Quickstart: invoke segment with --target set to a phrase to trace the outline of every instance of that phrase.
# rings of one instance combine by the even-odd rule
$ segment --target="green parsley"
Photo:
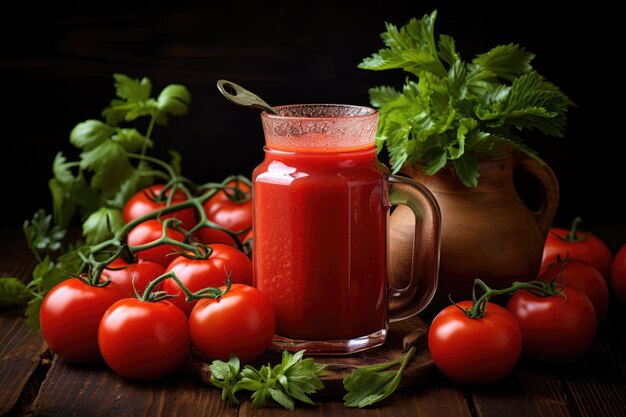
[[[402,69],[417,78],[408,77],[401,91],[387,86],[376,87],[369,90],[371,104],[380,110],[380,121],[377,136],[378,151],[386,144],[394,173],[407,165],[422,163],[426,174],[433,175],[448,165],[454,167],[461,181],[467,186],[477,186],[479,174],[477,166],[478,156],[498,155],[505,148],[526,153],[541,163],[534,151],[526,146],[516,132],[525,129],[538,130],[547,135],[561,137],[566,123],[566,112],[572,101],[554,85],[548,82],[532,68],[531,62],[535,55],[516,44],[499,45],[467,62],[462,59],[453,38],[443,34],[435,41],[434,25],[437,13],[433,12],[419,19],[413,18],[400,29],[386,22],[386,30],[381,36],[386,47],[362,61],[358,68],[373,70]]]
[[[27,305],[26,312],[27,322],[33,331],[39,330],[39,309],[44,296],[57,284],[71,276],[76,276],[85,271],[86,266],[79,254],[89,254],[89,248],[82,243],[63,245],[66,229],[75,217],[81,218],[83,236],[87,245],[95,245],[108,239],[124,226],[121,210],[128,199],[140,189],[153,183],[156,177],[168,178],[164,172],[151,167],[146,161],[146,151],[153,146],[152,134],[155,125],[166,125],[170,116],[181,116],[187,112],[191,97],[186,87],[178,84],[170,84],[163,89],[156,98],[152,98],[152,84],[148,78],[134,79],[122,74],[114,74],[116,97],[102,113],[104,121],[92,119],[77,124],[70,134],[70,143],[79,149],[78,160],[71,161],[59,151],[52,164],[53,177],[48,183],[52,198],[52,215],[47,215],[44,210],[39,210],[32,219],[24,222],[23,228],[28,245],[38,262],[32,273],[32,278],[27,284],[14,277],[0,278],[0,306]],[[147,128],[143,133],[131,126],[121,125],[143,117],[147,119]],[[181,157],[176,151],[170,151],[174,171],[180,175]]]
[[[222,389],[222,400],[228,399],[235,404],[240,403],[235,395],[239,390],[251,391],[252,409],[268,405],[268,400],[272,400],[286,409],[291,410],[295,409],[295,399],[313,406],[314,402],[308,396],[325,387],[319,378],[325,374],[325,365],[316,364],[312,358],[303,359],[304,350],[293,354],[283,350],[282,362],[274,366],[264,365],[258,370],[247,364],[240,372],[240,361],[233,355],[228,362],[216,360],[209,366],[212,374],[211,381],[214,385]]]

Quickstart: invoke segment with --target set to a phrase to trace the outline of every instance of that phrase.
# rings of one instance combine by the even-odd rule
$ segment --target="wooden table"
[[[581,361],[566,365],[542,365],[523,359],[513,373],[502,382],[486,387],[464,387],[452,383],[436,373],[428,385],[398,392],[375,408],[363,410],[346,409],[340,401],[320,400],[315,407],[303,406],[292,412],[277,408],[251,409],[249,400],[238,407],[222,402],[218,391],[199,382],[188,372],[182,371],[164,380],[152,383],[136,383],[125,381],[103,366],[81,367],[68,365],[48,351],[41,336],[30,334],[20,309],[0,310],[0,416],[195,416],[395,416],[478,416],[483,417],[534,416],[626,416],[626,307],[613,301],[608,317],[602,325],[591,351]],[[4,228],[0,248],[0,276],[28,277],[33,264],[32,258],[23,245],[21,236],[13,229]]]

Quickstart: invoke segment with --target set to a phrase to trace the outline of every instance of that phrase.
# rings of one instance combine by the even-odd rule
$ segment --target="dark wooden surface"
[[[608,317],[602,325],[591,351],[580,361],[566,365],[544,365],[523,359],[512,374],[500,383],[483,387],[464,387],[452,383],[435,371],[428,382],[417,387],[406,388],[372,409],[362,410],[346,409],[340,401],[324,399],[318,401],[315,407],[303,406],[292,413],[278,408],[251,409],[249,400],[237,407],[222,402],[218,391],[200,382],[191,372],[183,370],[163,380],[150,383],[126,382],[102,365],[86,367],[71,366],[46,351],[45,344],[40,336],[30,334],[19,309],[0,311],[0,416],[201,416],[357,416],[450,416],[471,417],[548,416],[571,417],[626,416],[626,307],[613,300]],[[4,228],[0,245],[0,275],[27,278],[33,263],[17,230]]]

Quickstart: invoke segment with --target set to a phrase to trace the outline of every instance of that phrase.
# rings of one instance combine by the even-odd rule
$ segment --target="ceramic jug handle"
[[[398,321],[414,316],[425,308],[432,299],[436,290],[439,268],[441,224],[441,216],[439,207],[433,195],[423,186],[408,178],[385,174],[384,180],[388,191],[388,206],[402,204],[408,206],[413,212],[415,216],[415,231],[411,272],[409,284],[404,288],[399,289],[389,288],[389,322]]]
[[[550,227],[558,206],[559,198],[559,187],[558,182],[552,170],[545,162],[541,165],[527,155],[518,153],[515,158],[515,168],[528,172],[536,178],[542,184],[542,204],[540,210],[532,212],[534,218],[543,234],[547,233]]]

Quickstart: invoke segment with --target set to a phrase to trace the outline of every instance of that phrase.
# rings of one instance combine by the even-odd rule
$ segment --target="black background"
[[[54,156],[60,149],[70,156],[78,155],[67,139],[73,126],[84,119],[96,118],[114,95],[112,73],[119,72],[135,77],[149,76],[156,91],[173,82],[187,85],[194,96],[189,114],[155,130],[156,153],[165,156],[168,147],[181,151],[185,175],[199,182],[219,180],[231,173],[248,174],[261,161],[263,137],[258,113],[229,104],[217,91],[214,83],[222,77],[240,83],[276,105],[303,102],[332,102],[368,105],[367,87],[384,84],[400,87],[406,74],[400,71],[371,72],[357,69],[358,62],[383,46],[379,36],[386,20],[399,26],[415,15],[419,17],[437,7],[439,13],[435,31],[452,35],[465,59],[501,43],[518,42],[537,55],[533,67],[561,88],[579,105],[571,110],[565,139],[544,137],[531,131],[526,140],[552,166],[561,184],[561,203],[554,223],[564,226],[579,214],[590,229],[606,234],[624,230],[624,204],[617,202],[625,195],[623,156],[626,152],[622,110],[624,70],[616,60],[624,54],[619,39],[620,25],[618,12],[598,2],[563,8],[549,7],[550,2],[455,3],[449,2],[335,2],[323,0],[308,3],[236,1],[215,3],[207,1],[160,3],[156,2],[105,2],[55,3],[39,7],[24,1],[12,12],[2,12],[0,76],[2,80],[2,177],[3,184],[2,223],[18,225],[40,207],[51,208],[47,185]]]

